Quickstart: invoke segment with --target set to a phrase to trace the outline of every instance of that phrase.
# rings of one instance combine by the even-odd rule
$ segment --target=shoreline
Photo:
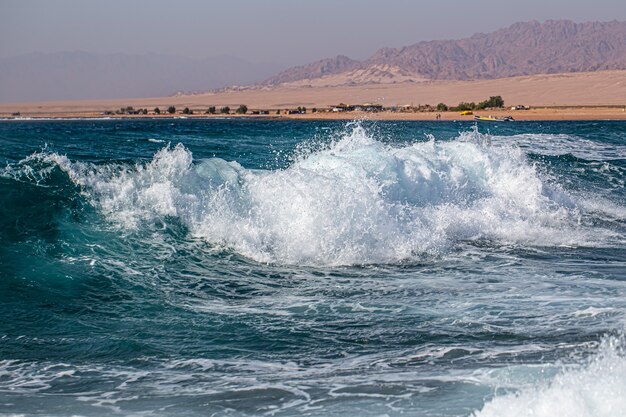
[[[340,112],[322,112],[299,114],[211,114],[200,113],[186,115],[179,114],[115,115],[105,115],[100,112],[86,111],[30,112],[20,112],[19,117],[8,113],[0,112],[0,121],[83,120],[186,120],[208,120],[231,119],[260,120],[302,120],[319,121],[328,120],[349,121],[353,120],[392,121],[435,121],[438,113],[441,117],[440,121],[474,121],[474,115],[481,116],[488,116],[492,115],[498,117],[511,116],[517,121],[626,121],[626,107],[613,106],[561,106],[534,108],[527,110],[517,110],[495,109],[479,111],[474,111],[472,115],[461,115],[457,112],[366,112],[362,111]]]
[[[626,69],[585,73],[575,73],[523,76],[497,79],[457,81],[449,80],[433,80],[418,82],[330,86],[318,86],[240,87],[194,94],[180,94],[164,97],[38,101],[14,103],[0,103],[0,118],[9,118],[15,115],[25,118],[140,118],[144,117],[163,118],[207,118],[228,117],[267,118],[282,120],[434,120],[437,113],[441,114],[443,120],[473,120],[473,116],[461,116],[458,112],[435,112],[439,104],[453,107],[460,103],[479,103],[493,96],[500,96],[504,99],[505,108],[474,111],[474,115],[499,117],[512,116],[517,120],[626,120]],[[250,110],[247,115],[231,114],[242,104]],[[147,115],[132,115],[122,109],[145,109]],[[366,111],[335,112],[330,110],[349,107]],[[229,107],[232,113],[227,115],[219,113],[222,107]],[[307,108],[307,114],[293,114],[301,107]],[[181,114],[184,107],[192,110],[195,114]],[[531,110],[510,110],[515,106],[523,106]],[[172,114],[165,113],[170,106],[177,110]],[[217,114],[206,114],[208,108],[214,108]],[[157,106],[161,111],[160,115],[153,113]],[[253,116],[252,111],[264,113]],[[313,109],[321,110],[314,114]]]

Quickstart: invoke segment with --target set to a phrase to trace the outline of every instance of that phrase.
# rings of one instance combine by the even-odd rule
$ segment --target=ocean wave
[[[596,354],[581,364],[565,367],[553,377],[532,382],[518,389],[516,393],[498,396],[490,401],[479,411],[473,413],[472,417],[508,416],[513,417],[556,417],[560,416],[575,417],[616,417],[623,416],[626,409],[626,358],[624,354],[625,341],[623,336],[608,337],[603,340]]]
[[[238,163],[215,158],[194,161],[191,152],[182,145],[163,147],[149,163],[97,165],[70,161],[66,156],[45,152],[38,153],[5,170],[5,174],[41,181],[51,169],[57,168],[64,172],[111,223],[123,230],[137,229],[146,222],[172,217],[178,218],[188,228],[191,235],[212,245],[229,249],[260,262],[291,264],[334,265],[392,263],[445,253],[458,242],[494,241],[499,243],[541,246],[562,246],[599,245],[621,237],[614,230],[595,227],[585,208],[591,206],[606,219],[623,212],[624,208],[613,205],[604,213],[601,207],[592,204],[593,198],[583,199],[568,194],[556,181],[530,162],[520,147],[504,143],[492,144],[491,138],[474,131],[462,133],[456,140],[419,142],[397,148],[373,139],[361,125],[355,125],[351,131],[321,149],[302,151],[288,168],[274,171],[245,169]]]
[[[217,411],[226,405],[236,411],[247,409],[245,403],[251,392],[263,403],[272,403],[272,409],[256,409],[261,412],[273,410],[282,415],[301,415],[316,406],[323,415],[357,414],[362,415],[380,415],[390,404],[417,412],[420,404],[432,401],[432,393],[451,399],[461,389],[471,396],[479,409],[471,413],[456,404],[440,407],[441,415],[469,415],[473,417],[507,416],[520,417],[619,417],[626,408],[626,359],[624,355],[624,335],[605,337],[588,356],[591,346],[576,346],[575,358],[569,358],[563,363],[514,365],[496,368],[460,369],[444,369],[427,372],[419,365],[436,361],[452,363],[468,356],[499,356],[506,353],[514,355],[524,350],[541,351],[540,346],[524,346],[509,348],[495,348],[485,351],[454,346],[431,348],[427,346],[416,352],[386,352],[369,355],[344,356],[331,360],[307,359],[302,361],[260,360],[248,358],[213,359],[200,357],[192,358],[160,359],[144,357],[129,365],[118,362],[100,363],[0,360],[0,394],[8,398],[25,395],[41,398],[60,397],[70,390],[73,398],[63,397],[75,406],[93,412],[93,407],[127,415],[136,405],[155,398],[174,408],[182,395],[192,401],[213,405]],[[384,399],[386,405],[377,408],[374,403],[367,410],[359,407],[358,400],[364,398]],[[106,386],[93,389],[91,382],[105,380]],[[495,392],[506,392],[491,398],[488,393]]]
[[[573,135],[565,134],[542,134],[535,133],[531,134],[520,134],[509,136],[493,136],[492,141],[499,143],[512,143],[527,151],[543,155],[559,156],[566,155],[571,155],[578,158],[590,161],[609,161],[626,159],[626,146],[618,144],[601,143]]]

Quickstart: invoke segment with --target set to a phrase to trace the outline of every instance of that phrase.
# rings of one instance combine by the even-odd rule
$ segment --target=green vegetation
[[[449,110],[454,111],[458,111],[475,110],[477,105],[473,102],[470,103],[462,102],[457,105],[458,106],[453,107],[450,107]]]
[[[221,114],[230,114],[230,108],[229,106],[225,106],[221,108],[220,111]]]
[[[504,101],[501,96],[491,96],[489,99],[482,102],[478,104],[478,109],[485,108],[500,108],[504,107]]]
[[[207,108],[206,114],[215,114],[216,112],[216,108],[215,106],[211,106]]]
[[[134,107],[132,106],[127,106],[121,108],[115,112],[115,114],[122,115],[122,114],[131,115],[147,115],[149,111],[145,108],[134,109]],[[113,111],[108,113],[113,114]]]
[[[186,115],[190,115],[194,112],[187,107],[185,107],[182,112],[182,113]]]
[[[243,104],[239,106],[236,111],[237,114],[246,114],[248,110],[248,107],[245,105]]]
[[[137,114],[132,106],[126,106],[128,107],[123,107],[119,109],[116,113],[119,114]]]
[[[483,101],[477,104],[473,102],[469,103],[463,102],[459,103],[456,107],[450,107],[449,110],[454,111],[477,110],[483,110],[489,108],[500,108],[504,107],[504,101],[501,96],[492,96],[487,100]]]
[[[169,114],[173,114],[177,111],[176,110],[175,106],[169,106],[167,110],[167,111]]]
[[[436,107],[437,111],[448,111],[448,107],[447,105],[443,103],[438,103]]]
[[[161,110],[157,107],[155,107],[153,111],[155,115],[156,114],[159,115],[161,114]]]

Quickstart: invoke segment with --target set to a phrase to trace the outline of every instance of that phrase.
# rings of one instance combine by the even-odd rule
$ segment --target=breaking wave
[[[461,243],[484,241],[535,246],[574,245],[597,245],[620,236],[609,228],[595,227],[588,210],[605,210],[604,218],[623,215],[623,207],[595,204],[567,193],[556,180],[529,161],[523,148],[505,143],[491,144],[489,138],[475,131],[463,133],[453,141],[424,141],[405,146],[391,146],[376,140],[359,124],[349,133],[321,149],[301,153],[288,168],[280,170],[248,170],[238,163],[216,158],[194,161],[191,152],[181,144],[163,147],[149,163],[100,165],[70,161],[67,157],[46,151],[37,153],[6,169],[4,175],[39,181],[53,169],[60,168],[107,220],[124,229],[137,229],[147,222],[162,221],[169,217],[177,218],[187,227],[191,235],[217,247],[229,249],[260,262],[292,264],[335,265],[389,263],[442,254]]]
[[[608,337],[603,340],[597,353],[582,364],[565,368],[553,378],[532,383],[515,393],[496,397],[485,405],[480,411],[474,413],[472,417],[494,417],[498,416],[521,417],[552,417],[557,416],[580,417],[616,417],[623,416],[626,409],[626,359],[624,355],[624,336],[619,337]]]

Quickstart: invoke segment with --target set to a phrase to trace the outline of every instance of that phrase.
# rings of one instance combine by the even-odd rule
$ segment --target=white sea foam
[[[129,166],[74,163],[56,154],[38,154],[30,158],[47,159],[65,171],[110,221],[125,228],[136,228],[143,222],[171,216],[179,218],[189,229],[192,235],[214,245],[229,248],[258,261],[300,264],[334,265],[396,262],[427,254],[438,254],[461,241],[489,240],[504,243],[542,246],[563,245],[593,245],[615,237],[615,232],[586,226],[583,220],[584,203],[571,197],[527,160],[522,148],[506,144],[491,145],[488,138],[475,132],[463,133],[457,140],[441,142],[432,140],[401,147],[388,146],[370,137],[358,124],[351,132],[324,149],[305,153],[286,169],[273,171],[245,169],[237,163],[214,158],[194,162],[191,153],[184,146],[166,147],[157,152],[150,163]]]
[[[585,364],[566,368],[549,380],[536,382],[520,389],[517,393],[497,397],[487,403],[481,410],[474,413],[472,417],[498,417],[502,416],[515,417],[623,417],[626,413],[626,359],[624,355],[624,338],[612,337],[603,341],[597,354],[589,359]]]
[[[602,143],[571,135],[565,134],[521,134],[509,136],[492,136],[493,142],[512,143],[525,150],[544,155],[551,155],[556,156],[569,154],[579,158],[596,161],[607,161],[626,158],[626,146],[617,144],[612,144]]]
[[[402,362],[441,360],[451,361],[469,354],[484,359],[507,352],[542,351],[540,346],[524,346],[486,351],[456,347],[425,347],[418,352],[407,350],[408,355],[399,361],[396,355],[381,351],[370,355],[350,355],[319,363],[229,358],[223,359],[185,358],[153,362],[147,358],[137,359],[153,366],[138,368],[116,364],[82,363],[78,364],[45,362],[0,361],[0,394],[20,395],[53,394],[64,391],[64,383],[75,384],[74,379],[97,376],[108,383],[101,389],[94,389],[89,383],[83,391],[72,390],[75,400],[127,414],[130,409],[124,407],[139,399],[143,404],[146,398],[171,397],[216,396],[214,403],[220,405],[220,399],[246,398],[249,392],[255,392],[258,399],[269,395],[283,411],[291,409],[295,416],[308,406],[331,407],[337,399],[344,398],[350,401],[366,397],[410,401],[409,406],[429,398],[417,396],[441,389],[442,382],[457,393],[460,385],[467,391],[460,394],[464,399],[473,396],[478,400],[492,387],[516,392],[495,397],[473,413],[472,417],[510,416],[515,417],[622,417],[626,408],[626,362],[623,337],[609,337],[604,339],[594,355],[571,364],[522,365],[508,369],[447,369],[432,373],[416,372],[416,367]],[[280,392],[280,401],[275,399]]]

